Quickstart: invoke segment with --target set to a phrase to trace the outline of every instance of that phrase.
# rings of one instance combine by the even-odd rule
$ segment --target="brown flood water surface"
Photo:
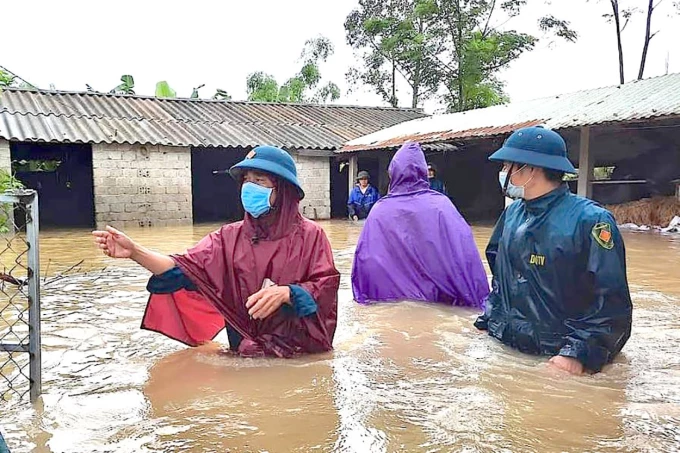
[[[191,350],[160,335],[138,329],[147,298],[145,287],[149,274],[132,264],[106,259],[95,249],[87,231],[45,232],[41,238],[42,270],[51,275],[85,259],[79,273],[46,285],[43,291],[44,396],[38,406],[0,402],[0,428],[13,452],[412,452],[680,452],[680,239],[652,234],[626,234],[629,278],[635,306],[633,335],[620,357],[600,374],[587,377],[564,377],[545,366],[546,359],[522,355],[504,347],[473,328],[475,311],[412,303],[362,307],[352,301],[350,283],[352,256],[361,226],[342,221],[321,223],[328,233],[342,278],[334,353],[291,360],[241,359],[221,355],[217,344]],[[177,252],[191,246],[217,225],[128,231],[136,240],[161,252]],[[475,227],[475,237],[482,251],[492,229]]]

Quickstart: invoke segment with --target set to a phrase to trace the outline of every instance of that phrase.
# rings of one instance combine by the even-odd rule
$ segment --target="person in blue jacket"
[[[369,183],[370,177],[369,173],[365,171],[360,171],[357,176],[357,183],[349,195],[348,206],[349,217],[354,220],[365,219],[376,202],[380,199],[380,195],[377,189]]]
[[[492,274],[492,289],[484,314],[477,319],[474,326],[521,352],[551,356],[549,364],[573,374],[597,373],[620,352],[631,335],[632,305],[626,274],[626,260],[623,240],[612,215],[595,202],[572,194],[562,180],[565,173],[576,173],[568,158],[565,141],[557,132],[539,127],[519,129],[507,139],[502,148],[490,156],[491,161],[504,163],[498,179],[507,197],[520,200],[509,205],[498,220],[487,248],[486,255]]]
[[[437,178],[437,168],[433,163],[428,163],[428,176],[430,187],[430,189],[438,192],[448,196],[445,184],[441,180]]]

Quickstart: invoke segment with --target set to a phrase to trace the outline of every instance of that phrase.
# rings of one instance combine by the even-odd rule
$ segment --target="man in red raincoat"
[[[231,350],[243,356],[265,356],[290,357],[303,353],[315,353],[331,350],[337,319],[337,295],[340,277],[334,265],[330,244],[324,232],[317,224],[301,217],[298,207],[304,193],[297,178],[295,162],[287,152],[271,146],[262,146],[254,149],[243,161],[231,168],[230,173],[241,184],[241,198],[246,214],[243,221],[226,225],[207,236],[184,254],[168,256],[146,249],[112,227],[94,233],[95,241],[108,257],[131,259],[154,274],[147,287],[151,294],[142,323],[142,328],[158,332],[191,346],[196,346],[211,340],[226,326]]]

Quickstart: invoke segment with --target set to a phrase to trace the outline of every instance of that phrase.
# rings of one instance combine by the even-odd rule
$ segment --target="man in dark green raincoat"
[[[492,290],[484,313],[474,325],[506,344],[526,353],[550,356],[549,364],[571,373],[598,372],[619,353],[629,338],[631,330],[632,306],[626,275],[626,261],[623,241],[612,215],[595,202],[572,194],[562,180],[565,173],[575,173],[575,169],[568,159],[564,139],[555,132],[538,126],[517,130],[489,160],[505,164],[498,178],[505,194],[518,200],[507,207],[498,221],[485,253],[493,275]]]

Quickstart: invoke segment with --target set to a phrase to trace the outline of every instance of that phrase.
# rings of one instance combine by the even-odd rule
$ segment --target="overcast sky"
[[[351,49],[345,43],[344,20],[359,0],[281,0],[219,1],[197,0],[179,2],[148,0],[24,0],[11,2],[4,0],[0,9],[0,26],[4,43],[0,48],[0,63],[37,86],[47,88],[52,84],[61,90],[84,90],[86,82],[99,91],[107,91],[117,85],[121,74],[131,74],[135,77],[137,94],[153,94],[157,80],[167,80],[180,96],[188,97],[195,86],[206,84],[201,93],[203,97],[210,97],[217,88],[225,89],[236,99],[245,99],[245,80],[249,73],[259,70],[272,74],[281,82],[295,74],[300,68],[299,55],[305,41],[312,36],[325,35],[336,45],[336,53],[321,69],[324,79],[336,82],[343,91],[342,104],[380,105],[382,100],[365,88],[348,94],[344,74],[356,60]],[[504,27],[537,34],[535,20],[547,11],[570,21],[580,34],[577,44],[557,42],[550,46],[550,38],[543,38],[535,50],[523,56],[501,75],[512,100],[522,100],[618,83],[618,73],[615,32],[600,16],[609,9],[607,0],[555,0],[547,7],[542,0],[530,0],[530,7]],[[665,74],[667,57],[670,73],[680,71],[680,17],[672,15],[672,0],[664,0],[653,20],[653,30],[661,30],[650,46],[646,77]],[[636,77],[643,43],[644,17],[642,13],[631,23],[624,36],[628,81]],[[621,4],[632,4],[644,9],[647,0],[621,0]],[[408,105],[410,93],[405,89],[400,93],[403,105]],[[430,113],[438,107],[433,102],[425,106]]]

